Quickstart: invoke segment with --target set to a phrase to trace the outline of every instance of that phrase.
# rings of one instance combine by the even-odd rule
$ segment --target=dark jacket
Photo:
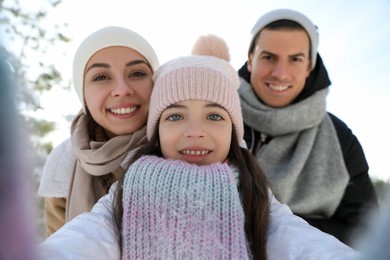
[[[361,228],[368,213],[373,209],[378,209],[377,197],[368,173],[369,168],[361,145],[356,137],[345,123],[334,115],[328,112],[336,129],[339,142],[342,150],[344,161],[350,177],[349,182],[342,199],[334,215],[329,219],[314,219],[301,216],[312,225],[327,233],[332,234],[340,240],[350,245],[352,241],[351,237],[354,231]],[[329,87],[330,81],[327,72],[319,54],[317,60],[317,65],[307,79],[305,87],[299,96],[292,103],[296,103],[306,98],[321,89]],[[258,142],[264,143],[268,142],[273,138],[268,136],[266,140],[261,140],[261,133],[253,129],[255,134],[254,147],[257,147]],[[251,130],[250,126],[244,125],[245,134],[244,138],[248,146],[252,143]],[[239,76],[250,83],[250,74],[246,68],[245,64],[239,71]]]

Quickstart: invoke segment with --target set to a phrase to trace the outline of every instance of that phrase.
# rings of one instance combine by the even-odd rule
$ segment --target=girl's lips
[[[206,159],[212,151],[208,149],[203,148],[197,149],[184,149],[179,152],[182,156],[185,161],[189,163],[193,163],[198,164],[205,160],[207,160]]]
[[[195,150],[185,149],[187,150],[182,150],[181,153],[185,155],[206,155],[211,151],[207,150]]]

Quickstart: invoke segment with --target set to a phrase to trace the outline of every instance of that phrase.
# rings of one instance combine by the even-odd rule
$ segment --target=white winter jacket
[[[100,199],[90,212],[82,214],[70,221],[38,246],[42,259],[54,259],[58,260],[65,259],[73,260],[77,259],[90,259],[99,260],[120,259],[120,246],[117,240],[115,231],[112,210],[112,204],[115,188],[114,184],[108,194]],[[270,222],[268,230],[267,253],[269,260],[306,259],[314,259],[316,260],[327,259],[337,260],[358,259],[359,255],[356,251],[341,242],[334,237],[323,232],[311,226],[304,220],[294,215],[287,206],[278,202],[271,193]]]

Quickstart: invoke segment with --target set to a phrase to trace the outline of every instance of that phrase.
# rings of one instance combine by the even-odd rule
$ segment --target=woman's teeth
[[[120,108],[114,109],[110,109],[111,112],[115,114],[128,114],[133,112],[138,109],[137,108],[136,106],[132,106],[134,107]]]

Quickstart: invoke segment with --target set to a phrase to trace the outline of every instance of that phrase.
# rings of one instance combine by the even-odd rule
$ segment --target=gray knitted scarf
[[[326,97],[328,93],[328,88],[320,90],[298,103],[282,108],[272,108],[260,102],[249,83],[242,79],[239,91],[245,124],[272,138],[268,144],[264,144],[256,154],[256,158],[270,182],[273,193],[279,201],[288,205],[294,213],[315,218],[327,218],[333,215],[341,200],[349,180],[349,175],[346,168],[336,131],[330,117],[326,112]]]
[[[205,166],[199,166],[176,160],[169,160],[153,156],[144,156],[131,165],[125,176],[123,191],[123,204],[124,208],[122,225],[123,251],[122,259],[250,259],[244,227],[245,218],[237,187],[237,183],[232,169],[226,164],[217,163]]]

